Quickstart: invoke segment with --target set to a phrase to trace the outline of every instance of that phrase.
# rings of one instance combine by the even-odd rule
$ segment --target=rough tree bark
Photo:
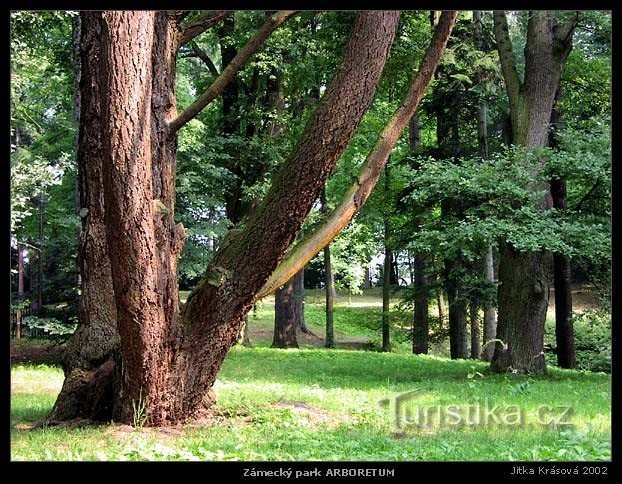
[[[540,11],[530,12],[525,49],[525,72],[523,81],[519,76],[509,35],[506,14],[502,11],[494,11],[494,30],[509,101],[513,144],[529,147],[547,146],[549,126],[555,95],[558,88],[564,63],[572,47],[572,37],[578,17],[558,23],[554,23],[554,13],[550,11]],[[510,243],[504,242],[500,244],[500,253],[497,337],[505,343],[496,343],[491,368],[496,372],[545,373],[546,369],[543,347],[544,325],[547,311],[552,259],[549,252],[519,252]],[[541,209],[551,209],[552,203],[548,187],[536,183],[535,179],[542,169],[541,164],[535,164],[532,169],[534,178],[532,189],[548,193],[541,202]]]
[[[391,278],[393,255],[390,245],[390,233],[391,229],[390,225],[388,209],[385,209],[384,218],[384,242],[385,252],[384,256],[383,277],[382,306],[383,308],[381,326],[382,332],[382,351],[387,352],[391,352],[390,331],[390,307],[391,285]],[[385,167],[385,180],[384,191],[386,204],[389,197],[390,191],[390,160],[387,160]]]
[[[481,352],[481,332],[479,322],[479,313],[477,305],[471,303],[469,310],[470,330],[471,342],[470,355],[471,359],[479,359]]]
[[[275,292],[275,322],[272,348],[299,348],[296,335],[297,325],[294,297],[295,297],[295,286],[293,278]]]
[[[363,12],[358,15],[340,68],[306,127],[299,144],[275,179],[270,191],[254,217],[244,227],[225,238],[202,282],[191,294],[180,313],[177,289],[177,258],[183,242],[183,227],[174,224],[174,178],[176,138],[167,123],[176,117],[174,93],[175,60],[181,32],[176,15],[169,12],[106,12],[82,13],[101,17],[100,54],[93,62],[98,68],[91,77],[84,75],[84,85],[99,82],[99,120],[103,180],[105,232],[110,258],[121,353],[100,368],[98,391],[109,390],[109,398],[100,398],[92,413],[121,422],[132,422],[134,406],[140,406],[147,425],[158,425],[183,421],[195,415],[205,401],[229,348],[235,343],[241,321],[255,301],[257,294],[294,239],[325,182],[361,120],[372,99],[397,27],[399,12]]]
[[[67,345],[62,364],[65,376],[63,386],[49,417],[50,422],[82,418],[97,420],[109,418],[112,410],[112,372],[114,356],[119,347],[119,340],[111,271],[104,221],[102,158],[101,84],[99,77],[99,69],[101,26],[101,13],[87,11],[80,13],[80,47],[79,58],[80,80],[80,119],[77,150],[81,229],[78,246],[78,263],[80,276],[79,326]]]

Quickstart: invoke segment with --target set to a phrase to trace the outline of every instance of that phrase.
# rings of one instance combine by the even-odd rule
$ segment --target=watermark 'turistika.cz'
[[[514,427],[537,426],[546,427],[552,429],[567,428],[572,425],[573,408],[571,406],[543,404],[527,410],[517,405],[494,404],[486,398],[474,403],[443,405],[423,405],[416,400],[421,395],[419,391],[412,391],[398,396],[393,399],[385,399],[378,402],[380,406],[389,410],[393,409],[395,425],[398,430],[404,430],[408,428],[456,428],[473,426],[493,426]]]

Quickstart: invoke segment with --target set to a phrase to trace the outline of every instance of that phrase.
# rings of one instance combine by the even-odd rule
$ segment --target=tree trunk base
[[[63,386],[55,404],[47,420],[48,425],[80,419],[94,421],[110,421],[112,417],[113,403],[113,388],[114,360],[111,358],[94,370],[86,370],[79,368],[73,370],[66,376]]]
[[[543,375],[547,373],[544,353],[537,354],[526,360],[522,359],[518,361],[514,358],[510,352],[497,349],[491,362],[491,370],[496,373],[526,374],[533,375]]]

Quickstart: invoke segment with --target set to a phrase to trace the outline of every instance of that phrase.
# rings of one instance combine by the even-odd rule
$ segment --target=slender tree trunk
[[[390,246],[390,230],[391,230],[388,211],[385,209],[384,220],[384,242],[385,250],[383,276],[383,302],[382,325],[382,350],[386,352],[391,352],[390,329],[390,307],[391,285],[391,280],[393,256]],[[388,201],[390,190],[390,159],[385,166],[385,200]]]
[[[579,17],[556,24],[554,12],[549,11],[537,11],[532,13],[528,22],[525,58],[524,81],[520,78],[516,65],[505,12],[495,10],[494,15],[496,40],[510,106],[513,144],[529,147],[547,146],[550,118],[564,63],[572,47],[572,36]],[[504,241],[500,246],[500,256],[498,302],[498,322],[497,335],[505,344],[497,343],[491,365],[492,369],[499,372],[532,373],[546,373],[546,367],[543,349],[544,327],[547,310],[552,261],[551,253],[542,252],[520,252]],[[542,169],[542,164],[535,163],[532,169],[533,176],[531,189],[548,193],[539,205],[542,210],[551,209],[552,203],[548,187],[536,181]]]
[[[273,348],[299,348],[296,336],[297,325],[295,309],[296,305],[294,300],[295,296],[295,284],[293,278],[275,292],[275,324],[274,335],[272,345]]]
[[[465,359],[469,357],[467,338],[467,307],[466,300],[462,296],[459,288],[458,281],[448,278],[446,284],[449,309],[449,326],[450,348],[450,357],[453,359]]]
[[[484,312],[484,351],[481,355],[481,358],[486,361],[491,361],[494,351],[494,344],[485,344],[496,338],[496,311],[493,305],[489,303],[485,303],[483,308]],[[482,98],[478,104],[478,123],[477,127],[478,137],[478,144],[480,157],[485,160],[488,159],[489,154],[488,141],[488,113],[486,100]],[[488,246],[483,258],[483,274],[484,280],[490,284],[494,284],[494,265],[492,244]],[[479,50],[486,52],[483,35],[482,12],[476,9],[473,14],[476,42]]]
[[[470,317],[471,343],[471,359],[479,359],[481,354],[481,333],[479,321],[479,313],[477,305],[471,303],[470,308],[470,312],[469,319]]]
[[[414,254],[413,274],[414,302],[412,338],[412,350],[414,354],[428,354],[429,320],[429,289],[427,277],[427,262],[423,254]],[[412,156],[420,144],[420,132],[418,116],[415,114],[411,119],[409,123],[409,149]],[[418,228],[423,222],[423,215],[416,215],[413,225]]]
[[[44,273],[44,249],[45,241],[44,243],[45,211],[45,195],[42,189],[38,198],[38,213],[39,217],[38,222],[39,226],[38,243],[39,241],[38,254],[37,288],[36,301],[36,313],[40,313],[43,308],[43,295]]]
[[[16,310],[15,325],[15,330],[14,335],[15,339],[20,339],[22,330],[22,306],[24,298],[24,248],[22,244],[18,244],[18,293],[17,291],[18,309]]]
[[[326,327],[325,348],[335,348],[334,323],[334,302],[335,292],[331,258],[330,243],[324,247],[325,286],[325,303]],[[328,210],[325,188],[321,192],[321,201],[322,211],[326,213]]]
[[[484,307],[484,343],[485,347],[482,355],[482,359],[490,362],[494,353],[494,345],[492,342],[496,337],[496,309],[491,305],[487,303]],[[489,245],[484,258],[484,279],[491,284],[495,284],[494,271],[494,267],[493,250],[491,245]]]
[[[553,261],[556,331],[557,361],[559,367],[566,368],[576,368],[576,360],[573,321],[572,322],[572,291],[570,258],[563,254],[553,253]],[[553,206],[556,210],[565,210],[567,206],[567,197],[566,180],[562,178],[552,178],[550,184]],[[557,146],[556,132],[561,128],[561,115],[555,104],[551,114],[551,124],[554,129],[549,136],[549,143],[552,148]],[[559,88],[555,98],[558,103],[560,91]]]
[[[294,308],[296,316],[297,329],[303,333],[308,334],[312,334],[312,332],[307,328],[305,318],[305,303],[304,299],[305,295],[304,280],[304,268],[296,274],[294,278],[294,294],[295,308]]]

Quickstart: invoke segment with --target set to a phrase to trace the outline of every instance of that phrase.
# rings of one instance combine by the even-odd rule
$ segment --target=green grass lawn
[[[487,364],[467,360],[457,361],[431,357],[358,351],[313,349],[283,350],[235,347],[229,354],[215,387],[217,394],[217,417],[213,422],[158,430],[115,425],[69,429],[55,428],[31,429],[32,423],[46,417],[64,380],[60,368],[44,366],[18,365],[12,368],[11,451],[13,460],[443,460],[605,460],[610,458],[610,376],[605,374],[551,369],[548,376],[538,377],[487,374]],[[396,424],[394,397],[412,391],[417,391],[409,411],[448,405],[489,407],[515,405],[523,415],[523,426],[491,422],[487,425],[442,426],[431,416],[427,426],[417,426],[413,414],[403,416],[401,427]],[[542,425],[549,413],[537,414],[542,405],[571,407],[570,426]]]
[[[11,451],[13,460],[440,460],[444,461],[483,460],[606,460],[610,458],[610,374],[562,370],[551,366],[546,377],[488,374],[486,363],[465,360],[453,361],[443,357],[448,354],[447,341],[431,346],[433,356],[413,356],[403,334],[412,320],[409,314],[398,311],[398,297],[393,297],[393,353],[323,349],[324,323],[324,293],[319,290],[306,290],[305,311],[307,327],[321,338],[299,337],[300,350],[270,350],[274,321],[273,297],[258,302],[256,314],[248,317],[253,348],[235,347],[228,356],[215,387],[218,396],[213,421],[157,430],[116,425],[76,428],[31,428],[48,414],[64,381],[60,367],[17,364],[12,368]],[[382,305],[380,287],[355,296],[340,293],[335,305],[335,325],[337,341],[378,341]],[[396,397],[414,391],[412,398],[399,408],[400,422],[396,420]],[[475,423],[480,410],[480,424],[456,425],[449,413],[452,405],[463,422]],[[550,418],[561,416],[564,406],[572,409],[564,418],[570,425],[553,425]],[[484,416],[498,405],[500,421]],[[442,424],[438,417],[442,414],[447,418]]]

